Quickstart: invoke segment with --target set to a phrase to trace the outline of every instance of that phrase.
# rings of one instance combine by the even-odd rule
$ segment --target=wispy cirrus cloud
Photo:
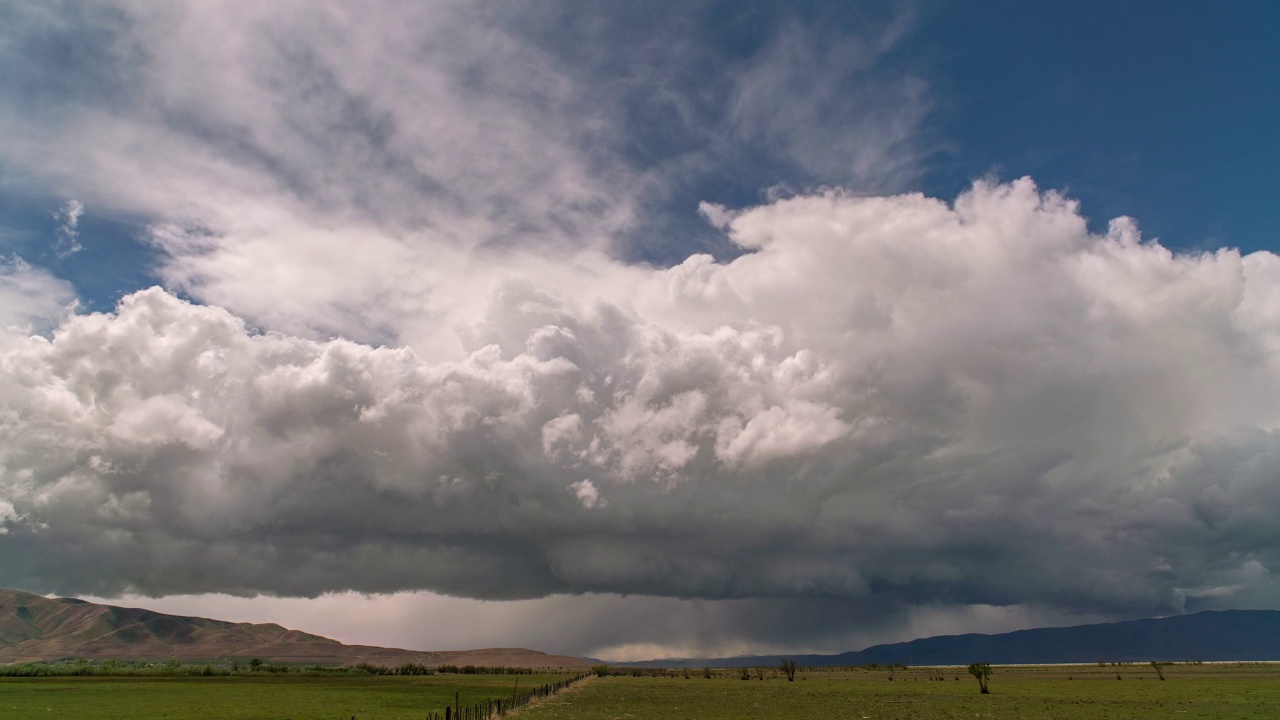
[[[12,96],[40,88],[41,103],[0,116],[10,138],[4,160],[39,183],[103,208],[151,219],[158,275],[169,287],[238,312],[261,326],[322,337],[334,334],[381,342],[419,342],[423,324],[450,326],[455,321],[438,288],[474,265],[504,264],[530,254],[567,264],[584,251],[674,264],[700,245],[738,252],[699,223],[697,201],[759,192],[755,180],[723,186],[723,177],[762,177],[798,188],[837,183],[867,191],[897,190],[920,169],[915,132],[926,109],[920,81],[901,75],[887,81],[872,73],[906,22],[880,21],[847,37],[821,36],[792,21],[747,50],[712,42],[722,10],[713,4],[664,13],[613,13],[550,5],[536,12],[502,4],[442,3],[419,7],[379,2],[356,11],[342,4],[195,3],[165,6],[102,2],[68,6],[64,12],[15,9]],[[689,76],[689,64],[705,68],[705,75]]]
[[[84,205],[75,199],[68,201],[52,215],[56,222],[54,251],[59,258],[65,258],[82,250],[83,246],[79,243],[79,221],[84,212]]]
[[[6,259],[0,259],[0,330],[0,343],[5,344],[27,334],[48,332],[58,325],[66,314],[75,308],[76,296],[73,286],[45,270],[34,267],[16,255]]]

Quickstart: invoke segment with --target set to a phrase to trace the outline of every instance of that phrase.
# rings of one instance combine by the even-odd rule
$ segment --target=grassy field
[[[718,670],[710,680],[693,670],[687,679],[678,671],[666,677],[598,677],[518,714],[519,720],[705,720],[750,718],[957,719],[1185,718],[1260,719],[1280,716],[1280,665],[1177,665],[1164,668],[1167,681],[1161,682],[1151,666],[1134,666],[997,667],[991,679],[992,695],[979,695],[977,682],[961,669],[913,669],[894,673],[892,682],[887,671],[801,671],[793,683],[772,672],[766,680],[740,680],[737,671]],[[463,704],[510,694],[516,676],[441,675],[416,677],[34,678],[0,678],[0,720],[184,720],[188,719],[249,720],[421,720],[428,711],[440,711],[458,689]],[[522,688],[560,678],[551,676],[518,676]]]
[[[187,678],[114,678],[108,677],[0,678],[0,720],[345,720],[421,720],[428,711],[439,711],[454,702],[454,691],[459,691],[462,705],[511,694],[518,676],[521,689],[566,678],[562,675],[437,675],[414,677],[291,677],[287,676]]]
[[[897,672],[891,682],[887,672],[801,672],[793,683],[780,678],[744,681],[724,670],[705,680],[697,670],[689,677],[599,677],[520,714],[520,720],[672,719],[693,720],[796,718],[942,719],[1124,718],[1170,718],[1259,719],[1280,717],[1280,666],[1174,666],[1163,668],[1168,681],[1161,682],[1151,666],[1135,665],[1122,667],[996,668],[991,680],[991,695],[979,695],[977,682],[962,669],[943,670],[944,681],[931,680],[932,670]]]

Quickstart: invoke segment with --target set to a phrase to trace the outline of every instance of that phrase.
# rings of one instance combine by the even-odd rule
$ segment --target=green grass
[[[510,695],[518,677],[522,690],[566,677],[561,675],[439,675],[420,677],[309,677],[269,676],[264,677],[158,678],[66,677],[62,678],[0,678],[0,720],[349,720],[421,720],[430,711],[440,711],[453,704],[455,690],[459,692],[462,705]]]
[[[1280,711],[1280,668],[1239,668],[1215,666],[1165,668],[1168,681],[1160,682],[1151,667],[1134,665],[1120,668],[996,668],[991,680],[991,695],[979,695],[977,682],[961,669],[947,670],[944,681],[930,681],[927,671],[898,672],[890,682],[887,672],[804,672],[792,683],[780,678],[744,681],[724,670],[708,681],[696,673],[691,677],[613,677],[593,679],[578,688],[522,713],[519,720],[673,719],[694,720],[795,718],[950,719],[1116,718],[1123,719],[1161,718],[1271,719]]]
[[[936,672],[921,668],[896,672],[891,682],[887,671],[802,671],[795,682],[788,682],[773,671],[767,680],[740,680],[736,671],[721,670],[710,680],[693,671],[687,680],[678,671],[666,677],[596,677],[519,714],[519,720],[725,720],[778,718],[964,720],[1111,718],[1176,720],[1180,718],[1263,719],[1276,717],[1280,702],[1280,665],[1178,665],[1165,668],[1166,681],[1162,683],[1148,665],[1118,667],[996,667],[991,680],[992,695],[979,695],[977,682],[961,669],[945,669],[943,682],[929,679]],[[463,705],[510,694],[517,676],[438,675],[422,677],[297,676],[136,678],[130,677],[0,678],[0,720],[321,720],[419,720],[451,703],[457,689]],[[529,688],[563,676],[518,676],[521,688]]]

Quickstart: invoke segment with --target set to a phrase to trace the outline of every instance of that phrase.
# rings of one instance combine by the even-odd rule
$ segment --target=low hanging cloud
[[[711,599],[796,599],[890,610],[918,606],[1030,606],[1065,615],[1175,612],[1203,607],[1274,603],[1279,490],[1280,258],[1268,253],[1172,254],[1121,218],[1103,235],[1091,234],[1075,203],[1023,181],[979,184],[951,203],[914,194],[864,198],[829,190],[744,209],[708,208],[747,253],[723,264],[701,255],[667,269],[637,268],[590,254],[575,256],[578,271],[597,280],[576,286],[508,262],[473,280],[452,328],[462,355],[440,360],[418,350],[255,331],[224,308],[191,304],[157,287],[127,296],[113,313],[70,316],[49,338],[9,334],[0,361],[1,585],[64,593],[257,593],[310,596],[331,591],[388,592],[418,588],[474,598],[534,598],[556,593],[611,593]]]
[[[209,595],[155,598],[132,596],[104,600],[112,604],[152,608],[161,612],[222,618],[239,622],[278,622],[285,618],[294,627],[323,630],[323,634],[345,642],[415,648],[491,647],[513,645],[619,661],[682,657],[719,657],[752,653],[841,652],[882,642],[952,632],[1005,632],[1029,627],[1095,621],[1099,618],[1057,614],[1016,606],[922,606],[906,610],[873,599],[787,598],[709,600],[607,595],[550,596],[531,600],[490,603],[413,591],[389,595],[331,594],[314,599]]]

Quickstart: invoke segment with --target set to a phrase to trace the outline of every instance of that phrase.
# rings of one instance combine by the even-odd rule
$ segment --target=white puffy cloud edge
[[[460,351],[440,359],[430,345],[389,347],[255,330],[234,313],[153,288],[124,297],[114,312],[68,315],[47,338],[9,323],[0,348],[0,586],[96,595],[392,593],[419,590],[483,599],[633,595],[772,605],[743,615],[779,613],[790,603],[834,603],[887,617],[928,608],[1034,608],[1042,616],[1123,616],[1230,606],[1275,606],[1277,560],[1280,259],[1268,252],[1172,254],[1121,218],[1095,236],[1073,201],[1024,181],[977,184],[951,204],[922,196],[855,197],[832,189],[741,210],[706,208],[747,253],[727,263],[696,255],[672,268],[646,268],[581,253],[555,274],[499,254],[464,282],[450,327]]]

